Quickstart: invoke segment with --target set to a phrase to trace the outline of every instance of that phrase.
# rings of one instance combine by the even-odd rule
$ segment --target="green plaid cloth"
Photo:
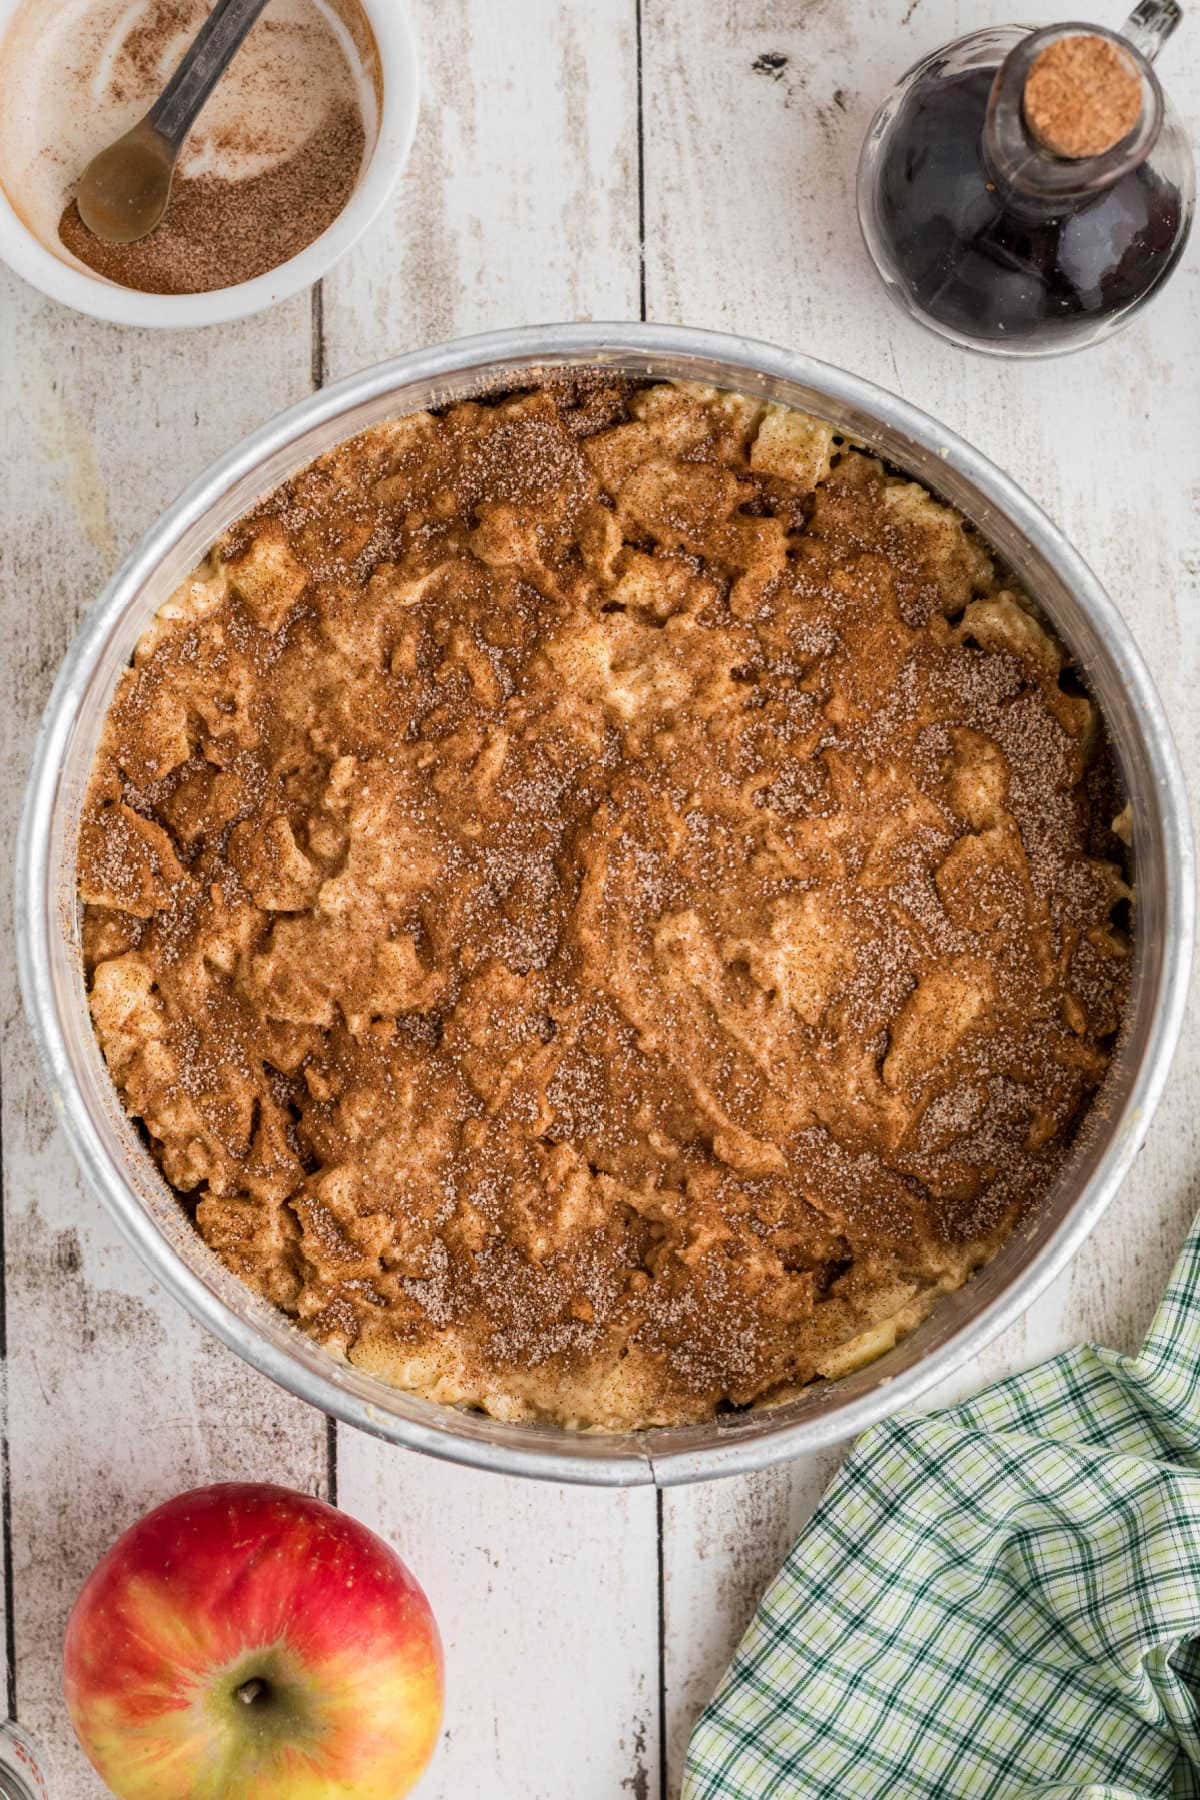
[[[771,1587],[690,1744],[682,1800],[1118,1800],[1200,1798],[1200,1221],[1196,1222],[1140,1354],[1131,1358],[1093,1345],[1074,1349],[944,1412],[885,1422],[860,1439]]]

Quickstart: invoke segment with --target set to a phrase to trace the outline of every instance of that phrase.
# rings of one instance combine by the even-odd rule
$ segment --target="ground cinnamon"
[[[345,104],[331,106],[321,124],[293,155],[258,175],[238,180],[209,175],[177,178],[164,221],[144,240],[126,244],[109,244],[95,237],[84,224],[73,199],[63,211],[58,231],[64,246],[96,272],[130,289],[159,294],[203,293],[253,279],[298,254],[332,223],[351,197],[363,160],[366,136],[360,110]]]

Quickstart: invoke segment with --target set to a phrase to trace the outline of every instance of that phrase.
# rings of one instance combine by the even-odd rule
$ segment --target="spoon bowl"
[[[169,202],[177,151],[147,117],[93,158],[84,172],[75,194],[79,215],[87,229],[103,241],[122,244],[136,242],[150,234],[161,221]]]
[[[157,101],[140,122],[95,157],[84,172],[75,198],[83,224],[101,241],[124,244],[139,241],[155,229],[167,210],[176,160],[186,138],[211,93],[266,4],[268,0],[218,0]]]

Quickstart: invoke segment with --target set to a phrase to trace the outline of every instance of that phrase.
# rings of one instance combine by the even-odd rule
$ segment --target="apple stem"
[[[235,1690],[236,1696],[247,1706],[252,1705],[262,1697],[267,1691],[267,1683],[261,1679],[255,1677],[247,1680]]]

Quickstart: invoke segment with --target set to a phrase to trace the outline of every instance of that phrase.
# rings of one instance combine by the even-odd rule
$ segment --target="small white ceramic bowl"
[[[378,133],[351,198],[329,227],[298,254],[252,280],[204,293],[179,295],[150,294],[126,288],[55,254],[23,223],[0,186],[0,258],[37,289],[76,310],[106,321],[142,327],[186,328],[228,322],[266,309],[319,281],[338,259],[367,231],[389,199],[411,149],[420,104],[416,45],[404,0],[358,0],[373,32],[379,56],[381,99]],[[20,1],[0,0],[0,39]]]

